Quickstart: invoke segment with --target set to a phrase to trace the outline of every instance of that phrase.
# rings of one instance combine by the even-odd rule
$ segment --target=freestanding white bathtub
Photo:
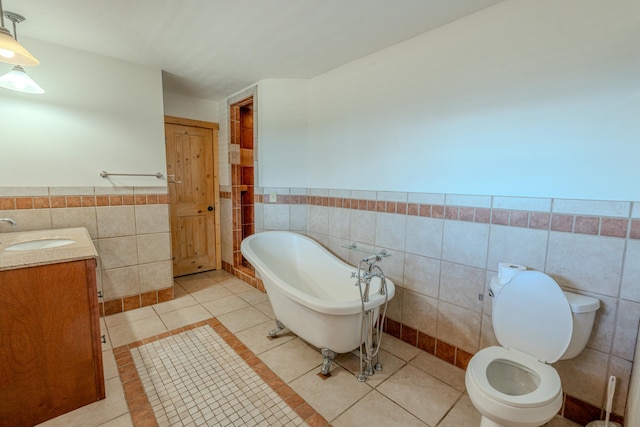
[[[321,349],[326,362],[327,354],[350,352],[361,345],[362,305],[359,288],[353,275],[358,269],[345,263],[315,241],[303,235],[286,231],[268,231],[249,236],[241,243],[241,251],[244,256],[255,268],[263,282],[278,321],[305,341]],[[369,301],[365,303],[365,310],[375,310],[374,318],[378,318],[378,310],[385,302],[385,296],[378,293],[382,281],[378,278],[372,278],[369,293]],[[391,280],[386,279],[387,289],[386,297],[390,300],[395,295],[395,286]]]

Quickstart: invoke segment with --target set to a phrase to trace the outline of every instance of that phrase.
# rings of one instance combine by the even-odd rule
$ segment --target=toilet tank
[[[585,347],[590,337],[594,323],[596,312],[600,305],[600,301],[594,298],[565,291],[564,292],[566,297],[571,307],[573,323],[573,330],[571,339],[568,347],[564,354],[561,356],[560,360],[570,359],[580,354]],[[497,296],[504,285],[499,281],[497,275],[490,280],[490,288],[493,296]]]
[[[596,313],[600,305],[600,301],[594,298],[565,291],[564,292],[571,307],[573,322],[573,331],[571,340],[567,349],[560,359],[561,360],[570,359],[580,354],[585,347],[591,335]]]

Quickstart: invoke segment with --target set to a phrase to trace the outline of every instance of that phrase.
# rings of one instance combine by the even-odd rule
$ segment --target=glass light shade
[[[34,80],[29,77],[25,71],[20,65],[15,65],[11,71],[0,77],[0,87],[20,92],[36,94],[41,94],[45,92]]]
[[[11,64],[33,66],[39,64],[39,61],[13,37],[9,31],[5,27],[0,27],[0,62],[10,63]]]

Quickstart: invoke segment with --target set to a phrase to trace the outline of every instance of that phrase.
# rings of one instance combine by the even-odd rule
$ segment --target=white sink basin
[[[22,251],[42,249],[53,248],[67,245],[75,242],[74,240],[61,238],[48,238],[44,239],[27,241],[16,243],[6,247],[5,250],[10,251]]]

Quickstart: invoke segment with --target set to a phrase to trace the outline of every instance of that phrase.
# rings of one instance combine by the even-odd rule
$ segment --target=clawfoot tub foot
[[[268,333],[268,337],[272,339],[277,338],[277,335],[286,328],[286,326],[278,320],[276,318],[276,328],[272,330]]]
[[[329,349],[325,348],[321,349],[321,351],[323,358],[323,364],[321,370],[321,374],[325,376],[329,374],[332,362],[336,357],[337,353]]]

